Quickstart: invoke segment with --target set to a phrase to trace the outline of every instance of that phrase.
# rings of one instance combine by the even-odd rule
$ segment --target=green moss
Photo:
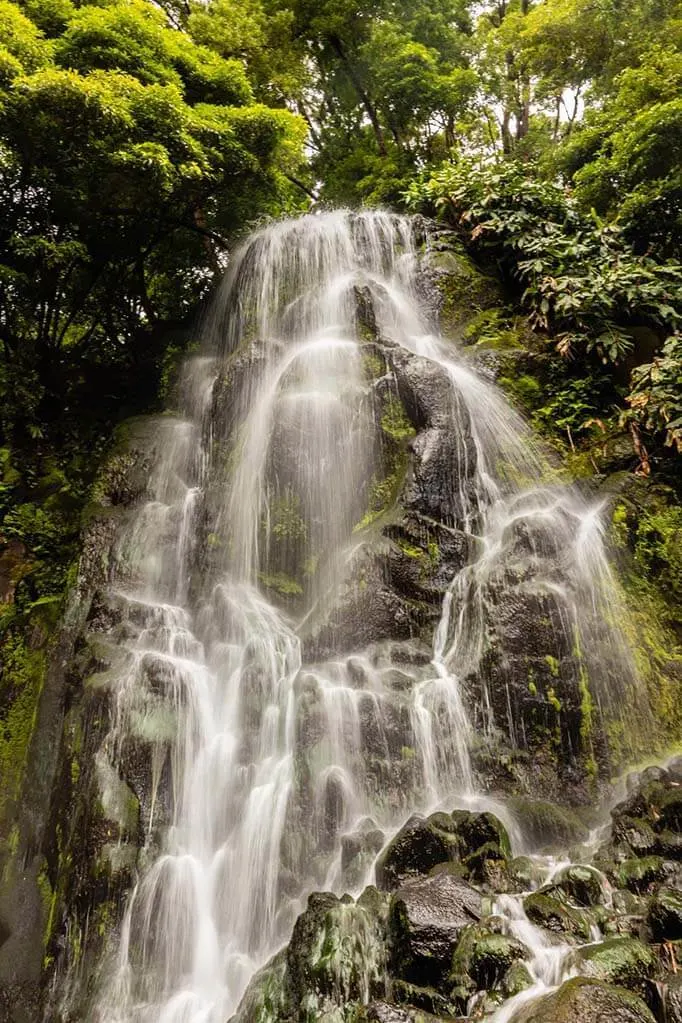
[[[675,601],[682,602],[682,508],[678,506],[667,506],[663,505],[644,512],[639,518],[636,529],[635,546],[635,562],[644,574],[657,580],[657,585]]]
[[[399,442],[403,442],[415,436],[416,432],[413,425],[407,416],[401,401],[396,395],[388,394],[383,398],[382,411],[380,422],[382,431],[394,440]]]
[[[259,573],[259,580],[266,588],[274,591],[283,596],[295,596],[302,595],[303,589],[301,585],[294,579],[283,572],[271,574]]]
[[[630,988],[639,986],[654,973],[657,965],[657,957],[652,949],[635,938],[629,937],[614,937],[595,945],[588,946],[580,952],[582,972],[589,977]]]
[[[43,649],[32,650],[28,648],[24,635],[14,633],[5,638],[2,651],[2,710],[0,714],[0,775],[2,782],[0,789],[0,821],[4,819],[10,807],[19,796],[30,743],[37,719],[38,707],[47,665],[46,653]]]
[[[374,380],[378,379],[384,375],[386,371],[386,367],[382,358],[378,355],[371,352],[365,352],[362,357],[362,364],[365,375],[369,380]]]
[[[403,553],[410,558],[419,559],[424,558],[425,554],[424,550],[402,539],[397,539],[397,543]]]
[[[591,930],[591,919],[587,911],[577,909],[568,905],[561,899],[542,890],[530,894],[524,900],[524,908],[530,921],[551,931],[569,934],[585,941],[589,941]]]
[[[299,541],[305,541],[307,534],[307,526],[300,512],[300,500],[297,494],[290,490],[270,502],[268,510],[268,521],[264,523],[266,529],[269,523],[269,531],[271,536],[278,540]]]
[[[397,449],[388,457],[387,472],[385,476],[381,477],[373,475],[370,482],[368,500],[368,510],[360,521],[354,527],[353,532],[357,532],[369,527],[380,519],[394,506],[399,494],[407,469],[407,453],[403,450]]]
[[[615,877],[619,888],[624,888],[636,893],[646,892],[654,884],[662,880],[665,876],[664,862],[661,856],[647,856],[628,859],[618,865],[615,871]]]
[[[562,706],[561,700],[557,696],[555,691],[553,687],[549,687],[547,691],[547,700],[557,713],[561,712]]]
[[[434,281],[442,297],[441,314],[441,323],[445,333],[469,321],[481,310],[499,308],[500,297],[499,288],[495,281],[481,273],[470,258],[463,254],[447,251],[429,253],[429,263],[439,272]]]
[[[558,659],[550,654],[545,655],[545,660],[549,667],[552,677],[558,678],[559,674],[559,667],[560,667]]]
[[[539,381],[534,377],[527,374],[521,374],[517,376],[501,376],[496,383],[525,411],[531,412],[537,408],[543,396],[543,390]]]

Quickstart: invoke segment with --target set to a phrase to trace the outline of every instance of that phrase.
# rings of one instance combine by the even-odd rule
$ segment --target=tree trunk
[[[386,156],[386,146],[383,131],[375,108],[353,67],[346,55],[339,36],[333,35],[329,37],[329,42],[341,63],[367,114],[373,129],[380,155]]]

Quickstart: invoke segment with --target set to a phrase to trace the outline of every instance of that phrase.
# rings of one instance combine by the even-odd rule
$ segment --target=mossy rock
[[[629,937],[612,937],[601,943],[587,946],[574,954],[574,961],[583,975],[598,980],[628,988],[642,990],[646,981],[654,975],[657,967],[657,957],[652,948],[635,938]]]
[[[508,799],[508,806],[516,818],[529,844],[536,848],[559,848],[563,850],[568,846],[585,841],[589,833],[588,828],[572,810],[552,802],[519,796]]]
[[[456,330],[468,321],[477,313],[483,310],[499,306],[501,297],[498,282],[484,275],[466,255],[449,250],[428,253],[427,265],[430,278],[442,298],[440,315],[443,332]]]
[[[605,888],[600,873],[592,867],[580,864],[573,864],[562,869],[553,879],[553,885],[563,890],[572,903],[581,907],[590,907],[604,904],[606,900]]]
[[[671,887],[664,886],[659,889],[650,902],[647,921],[655,941],[669,941],[682,939],[682,892]]]
[[[521,1007],[514,1017],[514,1023],[582,1023],[655,1023],[654,1017],[644,1002],[631,992],[623,988],[606,984],[587,978],[578,977],[565,982],[556,992]]]
[[[501,992],[505,998],[512,998],[524,991],[533,986],[534,982],[525,963],[517,960],[509,967],[502,980],[500,987]]]
[[[624,888],[636,894],[643,894],[649,892],[653,886],[663,880],[665,876],[664,860],[658,856],[647,856],[639,858],[630,858],[617,865],[612,872],[612,877],[618,888]]]
[[[528,949],[519,941],[504,934],[497,933],[485,926],[479,925],[471,925],[462,932],[453,956],[450,980],[454,986],[469,987],[473,990],[490,990],[498,987],[514,963],[528,956]]]
[[[544,878],[546,871],[532,857],[526,856],[519,856],[512,859],[508,862],[508,876],[512,886],[520,891],[529,891],[539,886]]]
[[[396,1001],[402,1004],[406,1004],[439,1018],[449,1018],[458,1015],[461,1008],[459,1003],[432,987],[421,987],[402,980],[395,980],[392,985],[392,994]]]
[[[542,889],[531,894],[524,899],[524,909],[531,922],[551,932],[562,935],[569,940],[578,941],[588,941],[590,937],[592,920],[588,911],[570,906],[562,899],[556,896],[553,889],[551,894]]]

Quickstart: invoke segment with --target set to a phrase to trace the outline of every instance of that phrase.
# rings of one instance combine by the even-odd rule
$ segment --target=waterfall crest
[[[203,354],[187,362],[181,386],[183,415],[161,419],[146,500],[118,541],[110,588],[126,625],[119,670],[108,681],[116,705],[102,770],[115,769],[133,742],[152,760],[152,782],[144,806],[145,843],[139,879],[128,900],[119,946],[94,1014],[105,1023],[226,1023],[254,971],[284,942],[310,890],[357,891],[370,879],[376,854],[411,812],[472,805],[481,797],[475,752],[488,738],[503,732],[514,746],[529,742],[520,701],[533,699],[532,686],[569,692],[556,741],[569,757],[596,757],[590,727],[598,714],[623,723],[623,695],[637,692],[634,672],[617,624],[621,613],[604,546],[600,510],[569,486],[547,482],[546,465],[525,424],[496,389],[468,365],[453,340],[439,336],[423,271],[430,243],[417,222],[390,214],[337,211],[274,224],[252,236],[234,258],[209,325]],[[523,693],[512,677],[522,643],[528,661]]]

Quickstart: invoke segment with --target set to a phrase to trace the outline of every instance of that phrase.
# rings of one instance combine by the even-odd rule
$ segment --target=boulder
[[[389,937],[391,950],[390,961],[395,975],[419,986],[438,985],[449,973],[453,955],[461,933],[466,926],[480,920],[482,913],[482,901],[480,893],[465,881],[448,873],[443,872],[430,877],[414,879],[405,883],[392,898],[389,914]]]
[[[510,936],[496,932],[485,926],[473,924],[463,930],[453,956],[450,981],[458,987],[471,987],[471,990],[492,990],[499,986],[514,963],[529,956],[528,950],[521,942]]]
[[[514,1017],[514,1023],[655,1023],[654,1017],[644,1002],[638,997],[625,989],[609,985],[587,978],[578,977],[565,982],[558,991],[522,1006]]]
[[[597,944],[587,946],[574,953],[574,961],[583,975],[612,984],[637,990],[644,990],[645,982],[655,974],[658,959],[651,947],[632,937],[613,937]]]
[[[655,941],[668,941],[682,939],[682,892],[671,887],[662,886],[651,900],[647,916],[647,921]]]
[[[553,879],[553,885],[563,891],[572,904],[581,907],[590,907],[604,904],[606,900],[606,894],[604,882],[599,872],[593,868],[582,864],[573,864],[562,869]]]
[[[584,841],[588,836],[588,829],[573,811],[568,808],[546,800],[535,800],[520,796],[509,799],[508,806],[515,816],[529,845],[535,848],[558,848],[565,850],[567,846]]]
[[[657,856],[647,856],[640,858],[630,858],[619,864],[612,872],[612,879],[619,888],[624,888],[636,894],[645,894],[651,891],[656,884],[661,882],[665,876],[664,860]]]
[[[427,818],[414,816],[404,825],[379,858],[376,869],[377,885],[383,890],[392,890],[407,878],[427,874],[436,867],[446,863],[462,864],[459,873],[485,879],[484,864],[488,861],[505,861],[510,851],[510,842],[505,828],[493,814],[456,810],[452,814],[436,813]]]
[[[586,941],[590,940],[591,920],[588,911],[571,906],[556,894],[556,889],[541,889],[524,898],[524,909],[530,921],[536,925],[540,926],[553,933],[561,935],[565,940],[574,941]]]

